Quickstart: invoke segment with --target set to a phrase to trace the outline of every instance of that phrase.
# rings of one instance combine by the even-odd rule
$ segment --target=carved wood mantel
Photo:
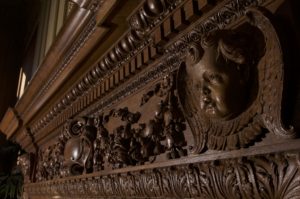
[[[75,1],[67,22],[23,96],[13,110],[16,119],[7,119],[2,121],[11,121],[14,128],[9,128],[10,139],[18,141],[27,153],[19,158],[19,164],[25,176],[24,197],[31,198],[299,198],[299,157],[300,141],[297,137],[298,122],[296,110],[298,106],[297,100],[292,100],[299,92],[287,93],[293,88],[298,88],[299,82],[290,74],[298,70],[288,39],[282,34],[282,20],[292,20],[292,16],[288,13],[291,2],[287,0],[157,0],[131,1],[86,0]],[[297,41],[296,33],[289,39]],[[300,46],[295,42],[294,47]]]

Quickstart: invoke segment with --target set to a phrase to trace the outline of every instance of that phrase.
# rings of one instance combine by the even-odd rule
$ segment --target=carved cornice
[[[69,63],[74,57],[74,56],[88,39],[94,30],[96,22],[94,13],[75,4],[73,10],[60,33],[57,40],[53,44],[38,70],[31,81],[31,84],[27,87],[26,91],[16,106],[17,109],[25,123],[29,121],[36,112],[49,98],[53,93],[57,87],[65,77],[72,69],[70,69]],[[43,84],[40,83],[42,80]]]
[[[79,198],[83,197],[87,198],[91,197],[102,198],[130,197],[153,198],[292,198],[299,195],[300,172],[299,167],[299,153],[285,152],[286,153],[270,154],[262,156],[244,157],[233,159],[228,159],[181,165],[149,169],[134,170],[125,172],[119,171],[96,174],[84,177],[75,177],[38,183],[26,184],[24,190],[31,196],[68,197]]]
[[[91,70],[87,72],[85,76],[71,89],[65,95],[58,103],[51,108],[49,112],[44,115],[43,118],[33,124],[32,129],[33,133],[37,132],[57,116],[61,112],[78,98],[83,95],[86,91],[93,87],[96,83],[99,84],[105,82],[105,77],[111,74],[130,60],[135,57],[139,51],[149,45],[149,35],[153,30],[162,20],[165,17],[180,4],[181,0],[175,1],[156,0],[154,1],[145,1],[136,12],[130,17],[129,21],[131,28],[105,55],[104,54]]]

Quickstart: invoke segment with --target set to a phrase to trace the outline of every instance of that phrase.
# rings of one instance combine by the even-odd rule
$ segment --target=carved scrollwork
[[[255,142],[258,137],[264,134],[264,127],[278,135],[289,138],[295,136],[293,130],[285,130],[281,121],[281,104],[283,85],[283,64],[281,48],[276,32],[270,21],[262,12],[255,9],[250,9],[246,12],[252,25],[245,23],[235,30],[218,30],[201,36],[201,41],[189,43],[190,47],[187,53],[186,61],[180,68],[178,74],[178,91],[185,114],[193,133],[195,142],[193,152],[198,153],[207,149],[224,150],[236,149],[248,146]],[[251,32],[252,40],[249,36],[246,31]]]
[[[59,178],[71,175],[75,175],[92,172],[93,168],[93,156],[94,152],[93,145],[93,140],[95,140],[96,133],[96,129],[93,125],[91,118],[75,118],[67,122],[63,131],[54,145],[50,145],[44,150],[39,151],[38,155],[37,166],[37,172],[36,176],[38,181],[50,180],[51,179]]]

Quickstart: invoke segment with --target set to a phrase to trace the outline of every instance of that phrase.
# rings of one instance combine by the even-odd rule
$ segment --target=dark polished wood
[[[24,197],[35,198],[218,198],[297,198],[299,194],[299,116],[297,112],[299,91],[299,81],[292,72],[298,72],[296,51],[299,47],[299,35],[294,25],[297,21],[293,16],[291,6],[294,2],[287,0],[220,0],[216,1],[188,0],[101,1],[93,0],[76,0],[67,21],[18,104],[7,112],[0,126],[9,139],[17,141],[28,152],[19,157],[19,165],[25,176]],[[293,37],[284,37],[282,22],[292,31]]]

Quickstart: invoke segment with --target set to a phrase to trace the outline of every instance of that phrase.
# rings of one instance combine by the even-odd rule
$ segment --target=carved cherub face
[[[218,41],[202,49],[194,55],[188,56],[187,64],[189,76],[191,77],[193,91],[196,98],[195,101],[199,110],[209,118],[226,120],[231,119],[241,113],[247,102],[246,98],[247,94],[247,89],[246,84],[248,79],[243,57],[236,52],[233,46],[229,47]],[[188,59],[195,59],[195,56],[198,56],[197,61]]]
[[[240,111],[242,104],[244,104],[243,99],[245,95],[244,81],[236,68],[228,65],[225,63],[218,63],[217,58],[216,60],[217,54],[216,50],[213,46],[205,50],[202,58],[194,67],[192,75],[193,85],[195,89],[196,95],[198,95],[200,110],[204,112],[208,117],[219,119],[221,118],[228,119]]]

